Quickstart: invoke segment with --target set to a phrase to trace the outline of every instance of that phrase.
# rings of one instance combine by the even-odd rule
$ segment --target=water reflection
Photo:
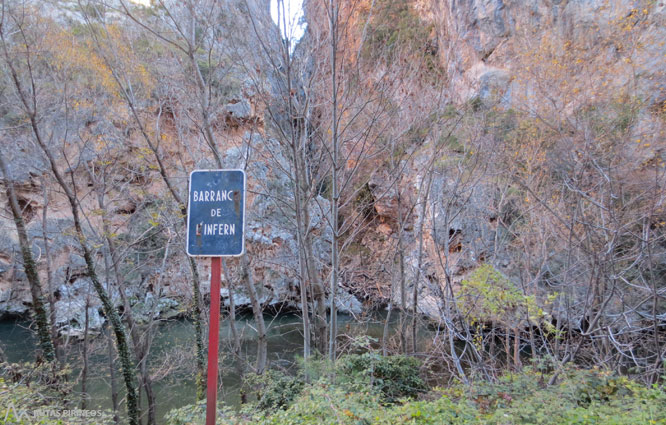
[[[154,379],[154,390],[157,401],[157,416],[160,423],[167,411],[195,402],[195,349],[194,326],[189,320],[173,320],[163,322],[157,327],[150,353],[150,369]],[[287,371],[294,370],[296,358],[302,356],[303,347],[302,322],[298,315],[289,314],[277,316],[266,316],[269,367],[278,367]],[[106,337],[98,337],[90,344],[88,393],[89,397],[88,409],[111,409],[111,388]],[[237,407],[240,403],[239,391],[241,384],[238,368],[238,360],[231,353],[231,332],[228,321],[223,319],[221,326],[220,366],[221,384],[219,395],[229,405]],[[26,322],[4,321],[0,323],[0,344],[9,362],[34,361],[35,339]],[[381,340],[384,324],[382,314],[359,322],[351,316],[339,315],[338,319],[340,334],[351,335],[364,335],[377,342]],[[256,357],[256,330],[251,315],[240,315],[236,324],[241,340],[241,353],[246,362],[241,366],[250,371]],[[82,353],[82,344],[72,341],[67,341],[67,361],[74,369],[72,376],[78,379]],[[117,386],[122,392],[122,384],[117,373]],[[343,336],[342,346],[349,341]],[[396,323],[392,320],[391,329],[395,329]],[[120,371],[117,363],[115,371]]]

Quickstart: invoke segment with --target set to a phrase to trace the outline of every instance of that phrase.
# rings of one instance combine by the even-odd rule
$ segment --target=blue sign
[[[245,172],[241,170],[196,170],[190,173],[188,212],[187,247],[187,254],[191,256],[213,257],[242,255],[244,251],[244,221],[245,199]]]

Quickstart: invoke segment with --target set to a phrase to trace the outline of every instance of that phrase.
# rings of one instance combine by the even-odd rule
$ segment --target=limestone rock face
[[[631,61],[645,72],[652,74],[659,71],[666,49],[660,41],[666,36],[664,2],[657,2],[639,10],[637,4],[626,0],[607,2],[596,0],[549,1],[541,0],[429,0],[418,9],[424,20],[433,24],[437,34],[440,61],[451,81],[454,95],[460,100],[466,100],[478,95],[485,100],[493,87],[499,95],[499,100],[506,104],[518,105],[521,101],[511,97],[510,89],[513,72],[517,66],[524,67],[527,62],[518,59],[521,54],[547,40],[563,46],[567,41],[577,43],[597,52],[588,60],[602,66],[615,65],[626,59],[627,50],[633,50]],[[630,25],[639,25],[634,42],[644,43],[644,50],[614,43],[615,35],[628,31],[627,18],[632,12],[635,16]],[[652,80],[648,85],[653,88],[663,84],[663,74],[661,82]],[[615,84],[621,86],[623,77],[619,74],[615,76]]]
[[[425,25],[431,25],[436,55],[450,85],[446,102],[456,105],[472,100],[480,107],[531,111],[546,102],[535,96],[538,84],[574,83],[584,78],[599,82],[597,70],[613,69],[606,83],[613,88],[627,86],[629,74],[636,76],[633,94],[656,106],[665,103],[666,9],[663,1],[651,2],[644,10],[627,0],[414,0],[411,4]],[[247,246],[253,275],[262,304],[299,308],[298,255],[288,153],[280,147],[266,122],[265,107],[278,117],[286,112],[278,107],[282,71],[261,65],[262,45],[252,34],[255,26],[268,44],[275,42],[277,33],[268,13],[268,1],[226,0],[219,40],[221,50],[234,53],[224,60],[246,62],[227,67],[202,67],[216,82],[211,115],[224,167],[247,169],[249,186],[246,221]],[[394,290],[390,296],[386,288],[394,287],[396,237],[403,230],[409,306],[418,262],[419,238],[424,238],[417,307],[424,315],[439,318],[442,286],[450,276],[455,286],[467,272],[489,258],[500,267],[508,264],[507,255],[499,249],[503,236],[493,202],[496,195],[481,182],[471,191],[461,190],[446,169],[434,175],[425,217],[419,217],[418,195],[430,153],[423,148],[434,136],[423,136],[412,144],[404,179],[396,186],[385,170],[360,170],[372,175],[363,191],[373,202],[372,221],[347,248],[339,309],[355,313],[372,297],[401,304]],[[191,290],[188,267],[179,249],[184,235],[170,233],[180,218],[151,160],[151,154],[125,111],[113,111],[114,119],[101,119],[91,112],[78,117],[92,141],[108,138],[107,145],[121,164],[109,182],[119,188],[111,194],[108,217],[125,243],[142,243],[141,252],[161,252],[167,244],[171,246],[163,268],[160,259],[152,258],[150,265],[138,253],[136,262],[120,270],[130,301],[144,317],[175,314],[175,302],[186,299]],[[62,332],[76,334],[83,327],[88,281],[66,200],[49,176],[45,161],[26,133],[2,146],[17,184],[42,282],[47,293],[46,242],[52,259],[51,291],[57,292],[56,317]],[[165,105],[161,113],[173,115],[161,129],[160,148],[179,195],[187,194],[186,174],[194,168],[218,168],[194,121],[199,120],[194,102],[187,105]],[[0,214],[0,314],[26,314],[31,301],[10,213]],[[327,225],[328,200],[319,195],[310,201],[310,234],[314,235],[312,249],[322,275],[330,263],[331,232]],[[86,215],[86,235],[94,246],[98,270],[110,284],[113,301],[120,304],[113,271],[104,262],[104,244],[94,192],[81,203]],[[85,166],[96,165],[95,143],[84,143],[77,153],[67,152],[70,166],[61,167],[86,192],[92,187]],[[580,70],[563,76],[558,65],[537,56],[541,48],[558,55],[568,49],[571,42],[583,51]],[[414,92],[408,103],[396,102],[403,110],[429,101],[418,86],[404,88]],[[101,326],[98,301],[93,294],[88,302],[90,328]],[[641,133],[658,131],[647,111],[636,119]],[[249,298],[240,284],[234,288],[234,304],[240,307],[249,307]],[[59,22],[77,21],[74,6],[51,16]],[[163,90],[187,91],[193,88],[175,78],[162,86]],[[203,290],[207,287],[210,272],[205,260],[199,260]],[[575,100],[555,105],[566,114],[576,109]],[[46,223],[42,223],[45,188],[50,197]],[[1,119],[8,129],[17,118],[9,112]],[[54,140],[64,134],[63,124],[54,122]],[[141,112],[150,117],[151,127],[157,109],[148,107]],[[398,229],[398,217],[409,212],[404,229]],[[592,100],[599,94],[584,89],[580,95]],[[552,67],[532,75],[532,67]],[[45,11],[56,2],[48,1],[41,4]],[[419,235],[419,221],[425,221],[423,235]],[[232,277],[237,277],[237,264],[232,262]],[[350,295],[354,287],[368,293]],[[229,290],[221,295],[228,306]],[[173,110],[181,107],[178,123]],[[0,207],[7,204],[0,192]]]
[[[243,100],[233,103],[231,103],[225,106],[225,110],[230,118],[240,120],[246,120],[250,118],[252,113],[250,104],[247,100]]]
[[[184,235],[169,229],[182,220],[173,208],[171,197],[158,174],[151,154],[129,115],[109,109],[109,117],[94,112],[68,124],[74,129],[86,128],[85,137],[104,143],[114,161],[100,157],[100,144],[80,143],[70,134],[71,149],[66,151],[69,161],[65,162],[57,145],[54,149],[63,173],[77,183],[77,189],[88,194],[80,203],[85,218],[84,231],[95,256],[97,273],[105,285],[109,285],[112,300],[117,306],[121,303],[116,281],[119,275],[138,322],[181,314],[192,296],[189,268],[181,250]],[[268,73],[258,67],[251,77],[247,68],[236,55],[252,55],[262,50],[253,28],[270,39],[276,33],[266,1],[225,0],[219,8],[225,12],[215,18],[221,23],[218,49],[229,55],[223,64],[208,69],[202,57],[202,72],[213,79],[216,90],[210,117],[227,168],[247,168],[250,182],[267,183],[257,190],[271,196],[249,195],[246,231],[248,251],[261,255],[262,261],[253,261],[251,266],[262,302],[267,305],[285,302],[295,305],[298,289],[294,286],[297,254],[291,219],[272,195],[288,200],[290,196],[289,180],[272,172],[270,162],[260,160],[241,147],[247,142],[253,155],[262,143],[262,112],[256,90],[267,78]],[[90,283],[78,240],[74,236],[71,214],[67,200],[52,178],[43,154],[31,140],[32,134],[28,130],[15,140],[3,139],[0,143],[19,191],[19,200],[26,212],[25,219],[44,294],[54,293],[57,326],[62,334],[81,335],[85,320],[85,306],[87,302],[89,328],[94,331],[104,324],[100,303]],[[197,145],[200,129],[193,128],[191,118],[200,120],[193,105],[171,105],[162,112],[171,114],[179,106],[184,111],[177,124],[166,119],[160,140],[162,158],[180,196],[187,195],[187,174],[194,168],[218,168],[206,144]],[[2,189],[0,196],[0,315],[28,315],[31,303],[29,287],[22,265],[15,227]],[[36,11],[67,30],[72,23],[83,23],[77,3],[68,1],[40,1]],[[133,243],[138,252],[159,253],[157,257],[147,258],[141,254],[124,257],[117,276],[109,260],[100,218],[103,214],[108,220],[121,248]],[[99,208],[87,169],[96,171],[100,164],[112,167],[107,176],[107,212]],[[167,70],[172,80],[159,82],[157,90],[189,90],[195,84]],[[325,234],[321,211],[327,211],[325,199],[314,200],[324,208],[313,208],[312,227]],[[44,125],[54,125],[54,140],[64,136],[63,122],[44,118]],[[318,239],[313,249],[323,258],[327,255],[326,237]],[[209,280],[206,261],[199,262],[203,291]],[[138,105],[148,117],[157,112],[145,98]],[[236,306],[249,306],[249,301],[238,288]],[[184,11],[182,2],[167,1],[175,14]],[[109,10],[107,18],[114,21],[125,20],[121,13]],[[3,122],[20,118],[18,111],[5,114],[3,109]],[[49,251],[51,275],[46,274],[46,241]],[[49,202],[45,204],[43,191],[48,194]],[[193,92],[185,98],[197,100]],[[45,223],[41,218],[47,207]]]
[[[288,170],[290,166],[281,146],[275,139],[246,132],[243,137],[248,149],[230,148],[224,154],[224,166],[231,168],[246,168],[250,193],[247,199],[246,222],[246,242],[259,301],[266,307],[300,309],[300,292],[298,274],[298,248],[295,231],[296,221],[291,205],[295,203],[290,178],[282,170]],[[313,239],[313,252],[318,264],[326,264],[330,257],[331,231],[324,216],[330,211],[329,201],[320,195],[311,200],[309,207],[310,214],[309,231],[317,236]],[[360,314],[362,307],[360,301],[342,287],[338,291],[338,307],[342,313]],[[250,297],[243,284],[233,279],[233,301],[236,308],[251,309]],[[224,287],[221,294],[223,304],[228,307],[230,303],[230,290]]]
[[[88,314],[88,328],[91,333],[100,330],[105,321],[100,315],[101,305],[94,293],[90,279],[86,278],[81,278],[70,284],[66,283],[58,287],[59,299],[55,304],[56,317],[56,325],[63,335],[82,337],[86,322],[85,313],[87,304]]]

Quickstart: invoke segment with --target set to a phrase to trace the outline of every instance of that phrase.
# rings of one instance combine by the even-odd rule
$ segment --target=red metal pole
[[[221,257],[212,257],[211,262],[211,267],[210,308],[208,361],[207,372],[207,396],[206,419],[206,425],[215,425],[216,417],[216,411],[218,375],[218,359],[219,337],[220,307],[221,266]]]

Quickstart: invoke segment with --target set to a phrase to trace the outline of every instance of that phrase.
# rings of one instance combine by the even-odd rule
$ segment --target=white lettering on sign
[[[244,252],[245,193],[246,177],[244,170],[195,170],[190,173],[187,213],[187,254],[194,257],[237,256]]]
[[[233,190],[213,190],[209,191],[193,191],[193,202],[216,202],[233,201]]]
[[[235,224],[221,223],[215,223],[211,224],[203,224],[203,236],[216,236],[235,235]]]

